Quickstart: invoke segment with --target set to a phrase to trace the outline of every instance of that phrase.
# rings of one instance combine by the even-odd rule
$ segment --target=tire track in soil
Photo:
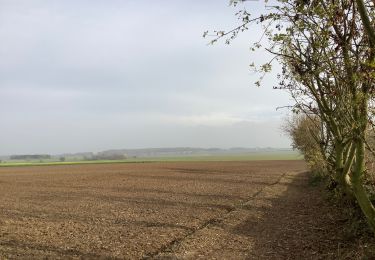
[[[190,231],[183,236],[179,238],[175,239],[159,248],[158,250],[144,255],[141,259],[146,260],[150,259],[154,259],[165,258],[165,254],[169,254],[173,253],[173,249],[182,243],[186,240],[192,237],[199,231],[221,223],[225,218],[235,211],[245,208],[245,206],[260,195],[265,189],[281,183],[281,181],[289,172],[285,172],[274,182],[264,186],[257,191],[251,196],[248,199],[234,205],[232,208],[228,209],[226,213],[218,217],[210,219],[202,224],[202,225]]]

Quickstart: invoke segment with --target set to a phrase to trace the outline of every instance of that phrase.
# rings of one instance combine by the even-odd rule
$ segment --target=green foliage
[[[326,161],[321,144],[324,142],[321,137],[322,135],[321,123],[318,117],[315,116],[309,117],[305,115],[294,115],[287,119],[284,124],[283,127],[284,132],[290,137],[292,141],[292,145],[294,149],[298,149],[303,155],[313,173],[317,175],[321,175],[325,173],[327,169]]]

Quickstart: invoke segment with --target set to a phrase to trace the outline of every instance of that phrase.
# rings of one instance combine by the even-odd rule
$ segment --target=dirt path
[[[238,205],[231,211],[193,233],[161,250],[158,254],[154,255],[154,259],[276,259],[375,259],[373,244],[375,241],[372,237],[348,238],[347,233],[344,229],[349,227],[343,222],[349,222],[346,216],[342,216],[340,209],[336,208],[324,198],[324,190],[309,185],[310,176],[308,172],[286,172],[274,183],[265,186],[256,192],[245,202]]]
[[[0,258],[20,259],[219,259],[360,259],[366,254],[370,256],[368,245],[374,241],[345,237],[346,218],[326,200],[319,189],[308,185],[308,176],[304,164],[299,161],[270,161],[266,162],[223,162],[126,164],[44,167],[0,168]]]

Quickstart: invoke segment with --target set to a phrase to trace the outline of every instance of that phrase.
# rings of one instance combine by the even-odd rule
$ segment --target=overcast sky
[[[234,14],[238,9],[228,6],[228,0],[38,0],[0,0],[0,107],[1,115],[0,154],[79,152],[121,148],[167,147],[187,146],[192,147],[289,147],[290,141],[280,132],[280,122],[288,111],[282,110],[276,111],[276,107],[291,104],[288,95],[272,88],[275,73],[267,77],[261,89],[253,86],[258,76],[249,71],[249,63],[266,61],[266,53],[251,54],[249,50],[251,40],[260,38],[261,30],[256,27],[242,35],[229,46],[219,43],[213,46],[207,46],[208,40],[201,37],[205,30],[228,29],[238,24]],[[249,2],[246,7],[256,13],[261,8],[259,2]]]

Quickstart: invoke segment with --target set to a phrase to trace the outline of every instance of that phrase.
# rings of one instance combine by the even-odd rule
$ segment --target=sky
[[[270,57],[265,52],[251,53],[249,49],[252,41],[259,39],[262,30],[257,26],[252,27],[227,46],[222,41],[210,47],[209,40],[202,37],[204,31],[230,29],[237,25],[236,11],[243,8],[255,14],[262,9],[261,3],[254,1],[231,8],[228,0],[35,0],[0,0],[0,154],[55,153],[98,151],[110,149],[158,147],[290,147],[290,140],[280,131],[280,125],[288,111],[275,109],[292,103],[286,92],[271,89],[276,81],[277,69],[266,77],[261,88],[253,84],[260,76],[250,71],[249,64],[266,62]]]

